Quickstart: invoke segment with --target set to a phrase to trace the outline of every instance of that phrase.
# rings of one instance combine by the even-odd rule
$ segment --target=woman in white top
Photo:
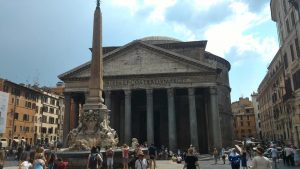
[[[258,147],[256,148],[257,156],[253,158],[252,163],[252,167],[251,165],[250,169],[272,169],[272,165],[271,161],[267,158],[263,156],[263,148],[262,148],[258,146]]]
[[[142,151],[141,150],[138,154],[138,158],[135,163],[135,169],[147,169],[148,165],[147,161],[144,157],[144,155]]]

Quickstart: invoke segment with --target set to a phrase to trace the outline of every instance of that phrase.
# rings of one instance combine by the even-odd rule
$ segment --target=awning
[[[12,140],[18,143],[20,141],[18,139],[14,139]]]
[[[21,141],[26,142],[26,140],[25,139],[21,139]]]

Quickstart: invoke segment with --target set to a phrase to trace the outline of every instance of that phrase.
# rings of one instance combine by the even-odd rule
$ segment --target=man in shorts
[[[111,147],[106,150],[107,165],[107,169],[113,169],[113,157],[114,153],[112,148]]]
[[[156,164],[157,150],[155,146],[153,145],[155,144],[151,144],[149,148],[148,147],[148,152],[150,159],[150,169],[154,169],[156,168]]]

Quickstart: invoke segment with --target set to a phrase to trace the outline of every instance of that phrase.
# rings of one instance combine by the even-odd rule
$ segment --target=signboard
[[[0,91],[0,133],[5,133],[6,126],[7,110],[8,108],[9,94],[4,92]]]

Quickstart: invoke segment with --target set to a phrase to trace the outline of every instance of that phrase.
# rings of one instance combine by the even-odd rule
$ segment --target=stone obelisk
[[[103,104],[102,91],[103,93],[103,61],[102,40],[102,17],[101,13],[99,0],[98,0],[96,9],[94,13],[94,17],[93,36],[92,56],[91,65],[91,69],[90,67],[91,72],[89,82],[89,94],[87,100],[86,98],[86,103],[84,106],[84,110],[98,109],[105,108],[107,107]]]
[[[102,17],[100,7],[100,0],[97,0],[97,6],[94,13],[93,39],[91,67],[90,70],[89,89],[89,93],[86,102],[83,106],[83,111],[81,114],[79,126],[71,131],[68,136],[67,145],[72,150],[84,149],[89,148],[96,145],[105,146],[115,146],[118,142],[118,138],[115,130],[109,126],[109,111],[106,106],[102,97],[103,87],[103,63],[102,40]]]

